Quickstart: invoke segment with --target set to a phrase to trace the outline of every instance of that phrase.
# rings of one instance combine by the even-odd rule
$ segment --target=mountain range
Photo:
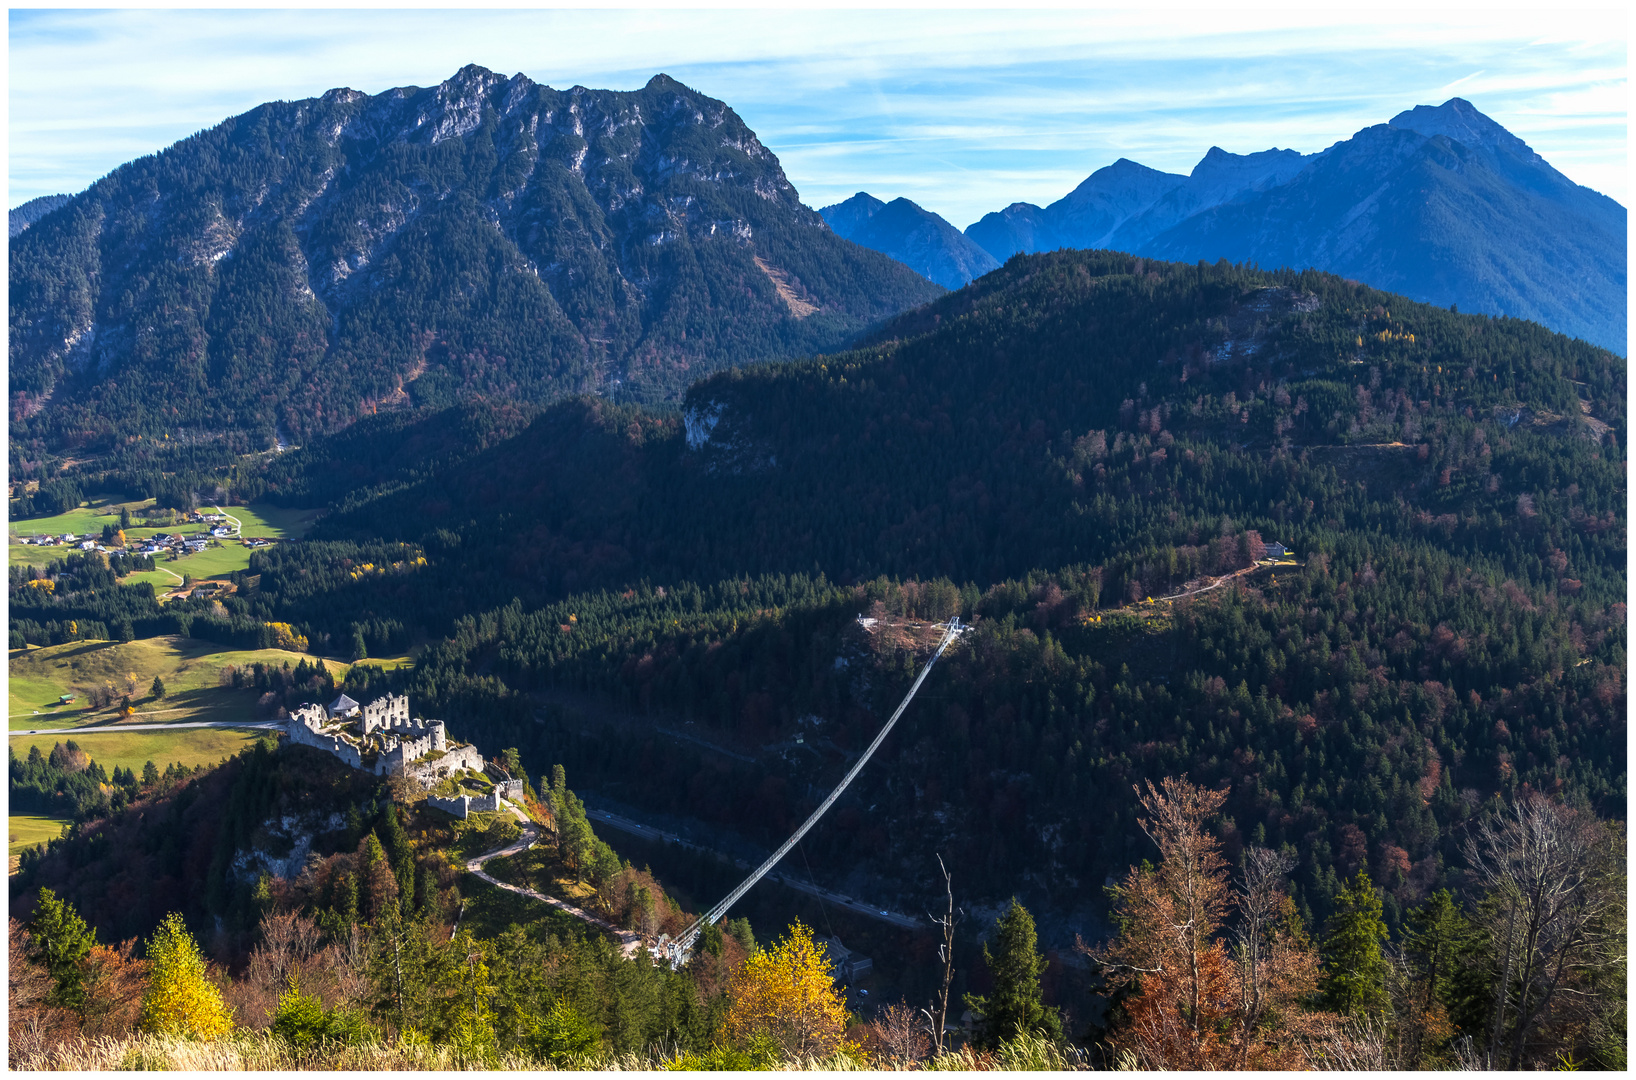
[[[1461,98],[1434,107],[1419,106],[1310,156],[1282,148],[1239,156],[1213,146],[1187,176],[1161,172],[1124,158],[1092,174],[1072,192],[1046,208],[1020,202],[984,216],[963,233],[996,259],[1058,248],[1104,248],[1180,261],[1227,260],[1330,271],[1430,303],[1532,320],[1623,354],[1626,348],[1626,210],[1614,200],[1570,181],[1521,141]],[[921,271],[943,264],[974,266],[961,244],[931,251],[929,242],[952,232],[947,223],[911,203],[896,212],[896,221],[914,221],[918,244],[880,226],[842,234],[907,262]]]
[[[10,354],[13,439],[99,450],[156,439],[241,451],[271,448],[279,428],[298,440],[385,409],[483,399],[546,401],[587,391],[640,400],[674,399],[699,374],[748,361],[836,350],[868,327],[943,291],[898,262],[838,238],[799,198],[776,158],[729,107],[660,74],[639,91],[560,90],[470,65],[434,88],[403,87],[372,96],[344,88],[302,101],[269,103],[115,171],[37,220],[11,243]]]
[[[1426,302],[1525,318],[1621,352],[1625,345],[1625,208],[1571,181],[1463,99],[1405,112],[1314,155],[1279,148],[1241,156],[1213,147],[1186,177],[1119,159],[1046,208],[1017,202],[961,231],[905,198],[886,203],[864,192],[816,212],[803,205],[774,155],[729,107],[659,74],[639,91],[560,90],[472,65],[434,88],[403,87],[372,96],[342,88],[305,101],[269,103],[115,171],[78,195],[39,198],[12,211],[10,356],[12,443],[61,452],[235,454],[303,440],[385,410],[497,401],[542,404],[584,392],[633,401],[676,401],[698,377],[748,362],[837,351],[888,319],[984,275],[1015,254],[1061,248],[1105,248],[1185,262],[1222,260],[1326,270]]]
[[[838,236],[888,255],[947,289],[957,289],[999,266],[1000,261],[941,217],[902,197],[887,204],[861,191],[847,201],[820,209],[819,213]]]

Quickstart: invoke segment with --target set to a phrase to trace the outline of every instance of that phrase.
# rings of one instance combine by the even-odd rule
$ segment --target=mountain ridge
[[[947,289],[957,289],[999,266],[999,262],[987,251],[940,216],[903,197],[887,203],[861,191],[846,201],[818,210],[835,233],[849,240],[893,258]]]
[[[1115,177],[1146,168],[1124,158],[1092,174],[1074,192],[1044,209],[1020,202],[971,224],[965,233],[1002,260],[1020,251],[1105,247],[1147,256],[1186,261],[1226,259],[1331,271],[1430,303],[1529,319],[1624,354],[1626,347],[1626,210],[1613,199],[1568,180],[1519,138],[1458,96],[1439,106],[1418,105],[1312,155],[1277,149],[1237,156],[1212,146],[1187,178],[1148,170],[1154,181],[1145,192],[1128,189],[1121,219],[1107,229],[1107,216],[1075,222],[1069,211],[1072,199],[1113,198]]]
[[[544,401],[587,391],[654,401],[677,397],[684,382],[718,366],[837,349],[864,328],[939,293],[938,288],[886,257],[839,240],[801,200],[776,159],[729,106],[659,74],[638,91],[562,90],[470,65],[436,87],[401,87],[372,96],[342,87],[303,101],[268,103],[112,172],[12,243],[11,371],[14,436],[62,449],[181,438],[240,452],[271,447],[276,424],[300,438],[381,410],[486,398]]]

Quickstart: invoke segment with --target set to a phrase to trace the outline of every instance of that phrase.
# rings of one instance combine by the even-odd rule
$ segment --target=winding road
[[[469,859],[465,868],[481,880],[504,890],[538,900],[607,932],[620,942],[620,951],[627,958],[633,958],[641,949],[641,939],[635,932],[618,928],[607,921],[563,900],[543,894],[534,890],[498,880],[483,870],[484,864],[495,858],[518,854],[530,848],[539,840],[539,829],[521,810],[502,800],[502,804],[515,816],[521,827],[523,834],[519,840]]]

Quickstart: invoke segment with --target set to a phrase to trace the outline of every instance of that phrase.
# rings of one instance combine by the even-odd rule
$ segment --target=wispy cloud
[[[42,193],[79,190],[109,170],[267,100],[309,97],[341,84],[372,93],[400,85],[429,85],[471,62],[559,86],[638,87],[659,70],[730,103],[778,155],[805,199],[816,207],[865,189],[887,198],[905,194],[961,225],[1017,199],[1046,203],[1121,155],[1170,171],[1187,171],[1211,144],[1242,153],[1275,145],[1313,152],[1414,105],[1466,96],[1578,181],[1626,199],[1626,28],[1593,8],[1437,12],[1420,6],[1345,18],[1309,5],[1198,7],[1156,17],[1153,8],[1027,11],[942,10],[624,11],[571,10],[21,11],[10,12],[10,205]]]

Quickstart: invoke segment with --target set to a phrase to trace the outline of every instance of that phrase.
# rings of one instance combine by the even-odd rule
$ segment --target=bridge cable
[[[714,924],[788,853],[831,807],[865,766],[900,718],[933,667],[951,642],[970,627],[962,627],[957,616],[950,620],[936,649],[891,717],[864,752],[835,788],[791,837],[787,840],[736,888],[673,940],[660,943],[674,968],[684,962],[698,936],[706,926]]]

